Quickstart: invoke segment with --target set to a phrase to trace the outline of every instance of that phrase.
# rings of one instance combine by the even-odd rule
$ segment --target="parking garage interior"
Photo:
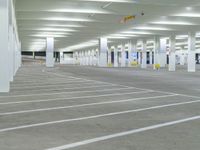
[[[200,1],[194,0],[96,0],[0,0],[0,137],[0,150],[200,150],[200,145],[200,37]]]

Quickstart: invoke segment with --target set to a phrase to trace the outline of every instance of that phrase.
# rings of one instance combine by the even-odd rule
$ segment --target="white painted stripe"
[[[0,103],[0,105],[7,105],[16,104],[29,103],[33,103],[46,102],[59,101],[76,99],[90,98],[105,97],[109,96],[128,95],[134,94],[147,93],[155,92],[153,91],[148,90],[150,91],[145,91],[133,92],[117,93],[113,94],[115,93],[109,94],[96,95],[90,96],[86,96],[72,97],[64,98],[48,99],[38,100],[24,101],[6,102]]]
[[[86,88],[85,85],[82,85],[81,87],[80,86],[71,88],[63,88],[65,87],[61,88],[55,88],[51,89],[53,88],[49,89],[50,88],[44,89],[32,89],[34,90],[30,89],[29,88],[29,92],[34,92],[41,91],[39,92],[45,91],[49,91],[50,92],[55,91],[70,90],[81,89],[79,90],[83,89],[87,89],[88,87],[88,89],[92,88],[107,87],[111,87],[111,88],[114,86],[110,85],[98,85],[98,84],[94,86],[87,86]],[[14,93],[19,93],[22,91],[14,91]],[[82,86],[83,86],[84,86],[83,88]]]
[[[90,79],[82,78],[70,76],[67,77],[71,77],[76,79],[80,79],[88,81],[91,81],[103,83],[115,85],[126,87],[127,87],[127,86],[116,84],[115,84],[108,82],[101,81]],[[58,74],[56,75],[63,77],[61,76],[65,77],[65,75],[61,75],[61,74],[54,73],[54,74]]]
[[[53,148],[46,149],[49,150],[65,150],[86,145],[94,143],[111,139],[119,137],[121,137],[134,134],[151,130],[153,130],[161,128],[170,126],[187,122],[198,120],[200,119],[200,116],[195,116],[193,117],[179,120],[163,123],[154,125],[145,127],[143,128],[135,129],[123,132],[112,134],[105,136],[103,136],[95,138],[82,141],[69,144],[68,144],[61,146]]]
[[[50,125],[55,124],[71,122],[75,121],[79,121],[91,119],[95,119],[99,118],[112,116],[126,114],[135,112],[139,112],[143,111],[152,110],[163,108],[169,107],[182,105],[196,103],[200,102],[200,100],[196,101],[186,102],[179,103],[176,103],[164,105],[155,106],[146,108],[139,108],[139,109],[123,111],[110,113],[105,114],[101,114],[92,116],[83,117],[70,119],[54,121],[41,123],[26,125],[15,127],[10,128],[0,129],[0,132],[3,132],[17,130],[22,129],[35,127],[42,126]]]
[[[181,95],[186,97],[197,98],[198,98],[199,100],[200,96],[196,96],[184,94],[179,93],[169,92],[157,90],[152,90],[154,91],[166,94],[176,94]],[[151,90],[153,89],[140,88],[132,86],[130,86],[119,84],[114,84],[117,85],[125,87],[134,87],[135,89],[144,90]],[[103,83],[112,84],[114,83],[100,81],[96,80],[91,80],[90,81],[102,82]]]
[[[69,77],[75,79],[81,79],[83,78],[73,77],[75,76],[64,75],[52,72],[47,71],[44,73],[51,74],[52,74],[59,77]]]
[[[14,87],[18,87],[28,85],[34,85],[41,84],[39,85],[46,84],[51,84],[53,81],[54,84],[67,83],[75,81],[84,81],[82,80],[55,80],[57,81],[53,80],[52,81],[46,80],[45,81],[43,80],[40,81],[26,82],[21,81],[23,82],[18,82],[14,81],[12,84],[16,86]]]
[[[60,86],[57,84],[58,85],[53,85],[50,83],[45,84],[47,85],[36,84],[32,85],[34,84],[27,86],[28,85],[24,86],[25,85],[17,86],[13,86],[13,89],[20,89],[21,87],[26,88],[30,88],[43,87],[56,86]],[[76,81],[68,82],[64,82],[64,84],[61,83],[63,82],[58,83],[62,85],[66,84],[67,85],[74,85],[75,84],[76,85],[81,83],[83,83],[81,84],[86,83],[87,85],[88,81],[80,80],[82,81]],[[94,84],[98,83],[99,85],[99,82],[95,82],[93,81],[89,83],[92,84],[93,83]]]
[[[129,99],[125,99],[113,101],[107,101],[95,103],[91,103],[83,104],[75,105],[67,106],[59,107],[45,108],[41,109],[25,110],[21,111],[11,112],[0,113],[0,116],[7,115],[22,114],[27,113],[40,112],[44,111],[57,110],[71,108],[85,107],[90,106],[103,105],[108,104],[119,103],[123,103],[135,101],[149,99],[156,99],[158,98],[173,97],[178,95],[165,95],[163,96],[158,96],[148,97],[144,97]]]
[[[98,92],[111,91],[126,90],[130,89],[134,89],[135,88],[130,88],[124,87],[126,88],[114,88],[110,89],[96,90],[90,91],[92,90],[86,91],[74,91],[70,92],[72,91],[68,92],[60,92],[46,93],[34,94],[20,95],[16,95],[4,96],[0,96],[0,98],[4,98],[19,97],[24,97],[28,96],[26,97],[31,96],[38,96],[53,95],[63,94],[78,93],[87,93]]]

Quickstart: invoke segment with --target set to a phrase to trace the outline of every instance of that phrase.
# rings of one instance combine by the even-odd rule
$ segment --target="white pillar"
[[[167,41],[164,37],[163,39],[160,39],[160,44],[159,59],[159,63],[161,67],[165,67],[167,62],[166,50],[167,48]]]
[[[14,37],[13,26],[11,25],[9,25],[9,57],[8,55],[9,59],[9,75],[11,83],[13,80],[15,67],[14,56],[15,58],[14,53],[15,55],[14,51],[15,51],[14,43],[15,45],[14,41]]]
[[[111,48],[109,48],[108,51],[108,64],[112,64],[111,59]]]
[[[160,50],[160,39],[157,35],[154,40],[155,44],[154,42],[154,69],[156,69],[155,66],[155,64],[159,64],[159,57],[158,53]]]
[[[63,52],[60,52],[60,63],[61,65],[64,61],[64,56]]]
[[[141,64],[141,53],[142,52],[138,51],[138,64]]]
[[[153,63],[153,52],[151,50],[149,53],[149,64],[152,65]]]
[[[132,61],[133,62],[137,61],[137,57],[136,46],[136,42],[129,41],[129,48],[128,52],[129,58],[129,67],[133,66],[132,65]]]
[[[88,66],[90,66],[90,59],[91,55],[90,57],[91,54],[90,49],[87,54],[89,55],[87,56],[88,62]]]
[[[146,40],[143,40],[142,45],[142,61],[141,68],[146,69],[147,67],[147,51],[146,44]]]
[[[35,59],[35,51],[33,51],[33,59]]]
[[[107,50],[108,52],[107,38],[100,38],[99,41],[99,67],[107,67]]]
[[[93,66],[94,64],[94,50],[92,48],[90,56],[90,65]]]
[[[95,60],[96,58],[96,64],[94,65],[99,66],[99,51],[98,47],[95,51],[95,56],[96,54]]]
[[[170,45],[169,60],[169,71],[175,71],[176,70],[176,66],[175,51],[175,46],[176,36],[174,35],[173,34],[170,38]]]
[[[196,70],[196,66],[195,49],[196,35],[194,32],[190,32],[189,34],[188,41],[188,72],[195,72]]]
[[[47,43],[46,58],[46,67],[54,67],[54,38],[52,37],[47,37]]]
[[[126,57],[125,44],[122,44],[121,49],[121,67],[126,67]]]
[[[83,58],[82,51],[80,51],[79,54],[80,61],[80,65],[83,65]]]
[[[8,0],[1,0],[0,3],[0,37],[0,92],[9,92],[10,85],[9,84],[10,79],[9,75],[10,73],[9,68],[10,58],[7,57],[9,57],[8,46],[8,29],[9,25],[8,8]]]
[[[185,54],[181,53],[180,56],[180,65],[183,65],[181,66],[185,65]]]
[[[85,53],[86,52],[82,51],[82,64],[84,67],[86,63],[85,58]]]
[[[88,64],[90,67],[91,63],[91,51],[88,51]]]
[[[114,48],[114,67],[118,67],[119,66],[118,61],[118,49],[115,45]]]

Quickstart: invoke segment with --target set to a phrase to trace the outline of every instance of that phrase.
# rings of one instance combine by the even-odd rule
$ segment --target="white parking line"
[[[118,115],[131,113],[135,112],[139,112],[143,111],[152,110],[163,108],[169,107],[182,105],[196,103],[200,102],[200,100],[196,101],[192,101],[188,102],[176,103],[164,105],[154,106],[152,107],[142,108],[131,110],[116,112],[104,114],[95,115],[93,116],[89,116],[85,117],[77,118],[62,120],[47,122],[40,123],[34,124],[26,125],[15,127],[10,128],[0,129],[0,133],[3,132],[16,130],[28,128],[43,126],[56,124],[70,122],[76,121],[80,121],[84,120],[100,118],[105,117],[113,116]]]
[[[26,81],[22,80],[24,81],[16,81],[16,79],[13,83],[17,85],[34,84],[32,83],[52,83],[50,82],[58,83],[62,83],[64,81],[68,82],[73,81],[78,81],[82,79],[76,80],[78,79],[74,79],[66,80],[68,79],[64,80],[60,80],[62,79],[58,80],[57,79],[55,80],[56,79],[47,80],[43,79],[45,80],[38,80]]]
[[[52,86],[58,86],[58,84],[54,85],[53,85],[49,83],[45,84],[47,85],[35,84],[34,84],[27,86],[28,85],[24,86],[13,86],[14,88],[12,89],[20,89],[21,87],[26,88],[26,87],[29,88],[46,87],[49,86],[47,87]],[[91,83],[95,84],[97,83],[101,84],[98,82],[90,82],[82,80],[78,80],[80,81],[65,82],[64,83],[64,84],[69,85],[74,85],[75,84],[76,85],[80,83],[87,83],[85,84],[89,83],[91,84]],[[64,85],[62,83],[64,82],[62,82],[58,83]],[[51,85],[48,85],[49,84]]]
[[[135,129],[123,132],[112,134],[105,136],[103,136],[95,138],[82,141],[74,143],[68,144],[61,146],[53,148],[46,149],[49,150],[65,150],[69,149],[86,145],[94,143],[111,139],[119,137],[121,137],[134,134],[143,132],[151,130],[160,129],[158,128],[166,127],[170,126],[187,122],[198,120],[200,119],[200,116],[196,116],[192,117],[184,119],[168,122],[163,123],[150,126],[145,127],[143,128]]]
[[[103,83],[115,85],[127,87],[127,86],[116,84],[111,83],[107,82],[101,81],[90,79],[82,78],[70,76],[67,77],[71,77],[76,79],[80,79],[88,81],[91,81]],[[56,74],[61,77],[65,77],[65,75],[54,73],[55,74]]]
[[[119,93],[120,92],[113,94],[114,93],[110,94],[95,95],[91,96],[82,96],[74,97],[64,98],[48,99],[38,100],[24,101],[6,102],[0,103],[0,105],[10,105],[15,104],[30,103],[34,103],[47,102],[58,101],[67,100],[71,99],[69,100],[76,99],[91,98],[103,97],[112,96],[116,96],[120,95],[118,96],[125,95],[137,94],[144,93],[150,93],[155,91],[150,90],[148,91],[143,91],[133,92]]]
[[[151,90],[153,89],[140,88],[132,86],[130,86],[119,84],[115,84],[108,82],[101,81],[92,79],[89,80],[87,79],[84,80],[92,81],[104,83],[116,85],[126,87],[132,87],[136,89],[143,90]],[[196,96],[184,94],[179,93],[169,92],[157,90],[152,90],[154,91],[167,94],[177,94],[187,97],[196,98],[200,98],[200,96]],[[78,78],[80,79],[84,79],[85,78]]]
[[[137,87],[124,85],[120,84],[115,84],[117,85],[125,87],[132,87],[139,90],[151,90],[155,91],[159,93],[170,94],[176,94],[181,95],[187,97],[196,98],[200,99],[200,96],[189,95],[185,94],[178,93],[170,92],[163,91],[150,89],[143,88],[139,88]],[[113,83],[107,82],[102,82],[105,83],[111,84]],[[92,81],[96,81],[96,82],[99,80],[89,80]],[[100,80],[99,82],[101,82]]]
[[[63,78],[68,77],[75,79],[83,79],[81,78],[80,78],[72,76],[59,74],[52,72],[47,71],[44,73],[51,74],[52,74],[59,77],[65,77]]]
[[[29,89],[29,92],[34,92],[41,91],[39,92],[44,91],[50,91],[48,92],[55,91],[70,90],[74,90],[78,89],[82,90],[81,89],[93,88],[104,87],[109,87],[110,85],[111,89],[113,86],[108,84],[108,85],[103,85],[99,84],[101,85],[95,84],[97,86],[87,86],[86,88],[84,84],[84,87],[79,87],[81,86],[71,88],[67,87],[67,88],[62,87],[64,88],[55,88],[51,89],[53,88],[49,89],[50,88],[44,89]],[[14,91],[15,93],[20,92],[22,91]]]
[[[115,91],[121,90],[136,89],[134,88],[130,88],[126,87],[124,88],[114,88],[110,89],[96,90],[90,91],[92,90],[86,91],[77,91],[63,92],[48,93],[33,94],[21,95],[16,95],[4,96],[0,96],[0,98],[4,98],[19,97],[24,97],[28,96],[26,97],[31,96],[38,96],[53,95],[63,94],[78,93],[88,93],[97,92],[112,91],[117,90]]]
[[[163,96],[144,97],[136,98],[129,99],[125,99],[113,101],[106,101],[95,103],[90,103],[75,105],[67,106],[57,107],[45,108],[41,109],[25,110],[21,111],[11,112],[0,113],[0,116],[7,115],[21,114],[28,113],[39,112],[46,111],[57,110],[71,108],[85,107],[90,106],[103,105],[108,104],[119,103],[123,103],[135,101],[149,99],[154,99],[161,98],[170,97],[179,96],[177,95],[165,95]]]

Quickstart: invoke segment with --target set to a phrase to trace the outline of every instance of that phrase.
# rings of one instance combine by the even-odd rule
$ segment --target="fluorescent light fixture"
[[[85,13],[100,14],[106,14],[110,13],[104,10],[100,10],[90,9],[72,9],[68,8],[70,9],[55,9],[49,10],[47,11],[54,12],[62,12],[77,13]]]
[[[129,2],[133,2],[133,0],[79,0],[82,1],[87,1],[100,2],[114,2],[118,3],[125,2],[125,3]]]
[[[173,15],[174,16],[187,17],[200,17],[200,13],[182,13]]]
[[[160,24],[173,25],[196,25],[194,24],[189,22],[175,21],[156,21],[154,22],[150,22],[153,24]]]
[[[128,34],[113,34],[109,36],[113,37],[136,37],[138,35]]]
[[[79,22],[91,22],[94,20],[81,18],[76,18],[62,17],[49,17],[47,18],[40,18],[43,20],[57,21],[66,21]]]
[[[194,8],[190,7],[186,7],[187,12],[188,11],[190,11]]]
[[[86,27],[82,25],[76,25],[76,24],[45,24],[44,26],[47,26],[47,27],[72,27],[73,28],[73,27],[76,28],[77,27],[78,28],[78,27]],[[43,25],[42,26],[43,26]]]
[[[60,32],[54,31],[56,32],[35,32],[35,34],[40,34],[51,35],[55,35],[53,34],[58,35],[73,35],[71,33],[65,32]]]
[[[87,42],[86,42],[75,45],[68,47],[64,48],[68,51],[71,51],[81,49],[88,47],[94,46],[98,45],[98,41],[96,40],[92,40]]]
[[[108,36],[104,38],[113,39],[128,39],[128,37],[122,36]]]
[[[125,34],[153,34],[149,32],[138,31],[125,31],[120,33]]]
[[[74,32],[78,30],[76,30],[65,28],[25,28],[22,30],[27,30],[40,31],[55,31],[68,32]]]
[[[144,30],[170,30],[172,29],[161,27],[150,27],[146,26],[142,26],[140,27],[133,27],[133,29]]]
[[[176,39],[187,39],[188,37],[188,35],[178,35],[177,34]]]
[[[33,34],[28,36],[35,37],[68,37],[65,35],[61,35],[51,34],[53,35],[47,34]]]

